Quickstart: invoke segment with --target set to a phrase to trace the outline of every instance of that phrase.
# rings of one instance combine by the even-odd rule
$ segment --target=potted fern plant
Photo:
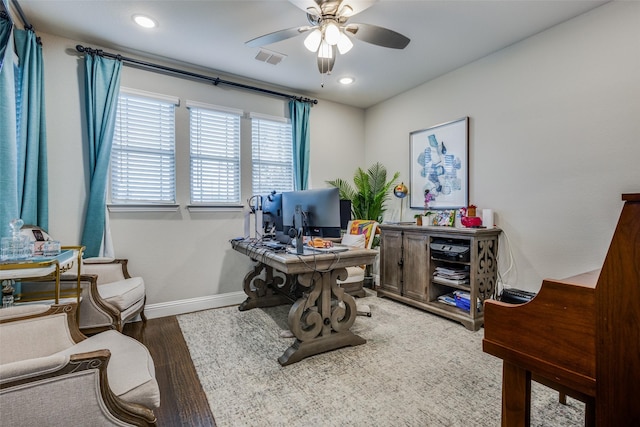
[[[396,172],[391,180],[387,181],[387,170],[381,163],[377,162],[365,171],[360,167],[356,169],[353,180],[353,186],[348,182],[340,178],[326,182],[330,185],[339,188],[340,199],[347,199],[351,201],[352,219],[374,220],[381,224],[383,219],[383,215],[386,210],[385,204],[389,197],[390,192],[399,177],[400,173]],[[365,271],[365,287],[373,288],[372,265],[367,265]],[[379,237],[375,236],[371,247],[375,248],[379,246]],[[378,262],[376,258],[376,267]],[[378,271],[378,267],[374,270]]]
[[[339,188],[340,199],[346,199],[351,200],[352,218],[356,219],[373,220],[381,223],[383,219],[383,215],[386,210],[385,204],[389,197],[390,192],[401,173],[396,172],[391,180],[387,181],[387,170],[381,163],[375,162],[366,172],[360,167],[356,169],[353,180],[353,185],[346,181],[340,178],[326,182],[330,185]]]

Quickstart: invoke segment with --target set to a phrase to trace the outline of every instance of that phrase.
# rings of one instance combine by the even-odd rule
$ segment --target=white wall
[[[121,86],[180,97],[181,103],[176,112],[177,178],[179,213],[110,213],[111,227],[116,255],[130,259],[129,269],[132,274],[143,276],[147,287],[147,301],[152,309],[180,300],[194,300],[235,293],[241,294],[243,278],[252,263],[248,258],[231,250],[228,240],[243,235],[243,212],[190,212],[185,208],[189,201],[189,151],[188,114],[185,104],[186,99],[282,117],[287,115],[287,102],[283,99],[222,87],[218,87],[125,66],[122,71]],[[83,61],[74,49],[79,42],[40,33],[43,40],[44,50],[50,190],[50,233],[66,244],[76,244],[80,241],[87,184],[84,169],[84,120],[82,111]],[[310,181],[312,187],[326,187],[325,180],[351,176],[356,167],[363,166],[364,136],[364,110],[320,100],[311,110],[311,152]],[[248,166],[250,161],[250,121],[242,119],[242,145],[243,165]],[[246,201],[250,195],[250,175],[243,175],[243,196]],[[238,79],[222,75],[230,80]]]
[[[501,272],[506,273],[510,250],[516,266],[504,279],[508,285],[538,291],[543,277],[560,278],[601,267],[621,209],[621,193],[640,192],[640,76],[640,2],[612,2],[368,109],[366,115],[367,162],[382,158],[390,171],[401,170],[403,180],[409,185],[409,132],[466,116],[470,117],[470,203],[495,210],[497,223],[507,237],[501,240]],[[412,219],[413,213],[405,210],[405,218]]]
[[[543,277],[564,277],[601,266],[621,208],[620,193],[640,191],[640,144],[636,141],[640,131],[640,86],[637,79],[640,74],[640,2],[613,2],[380,104],[365,111],[321,100],[311,111],[311,186],[324,187],[326,179],[351,178],[356,167],[382,161],[390,172],[401,171],[401,179],[409,184],[409,132],[466,116],[470,117],[470,202],[495,209],[497,222],[510,240],[501,239],[502,273],[511,251],[518,271],[505,276],[507,284],[536,291]],[[121,85],[180,96],[182,103],[178,113],[178,177],[180,212],[173,214],[111,213],[111,225],[117,256],[130,258],[130,271],[146,278],[149,306],[159,308],[177,301],[228,295],[241,296],[242,280],[251,262],[230,250],[228,240],[243,233],[241,213],[190,213],[183,207],[188,201],[188,140],[184,100],[190,99],[276,115],[284,115],[284,101],[231,89],[218,88],[124,66]],[[74,52],[77,42],[40,33],[44,43],[50,188],[50,232],[65,243],[79,243],[82,226],[86,183],[83,158],[82,61]],[[397,210],[399,205],[393,198],[389,208]],[[405,209],[405,218],[413,215]]]

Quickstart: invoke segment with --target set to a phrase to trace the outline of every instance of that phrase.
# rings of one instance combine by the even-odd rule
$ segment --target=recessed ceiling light
[[[153,28],[157,26],[157,25],[156,21],[151,18],[147,16],[137,14],[132,17],[135,23],[142,27],[147,28]]]
[[[351,84],[356,80],[352,77],[343,77],[339,79],[339,83],[344,84],[342,85],[347,85]]]

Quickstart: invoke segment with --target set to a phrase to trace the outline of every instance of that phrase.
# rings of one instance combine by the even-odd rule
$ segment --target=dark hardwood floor
[[[215,422],[203,390],[199,381],[186,344],[175,316],[155,319],[150,319],[145,323],[141,322],[127,323],[124,328],[124,333],[143,343],[149,350],[154,361],[157,381],[160,389],[160,407],[154,411],[157,417],[157,426],[177,426],[204,427],[215,426]]]

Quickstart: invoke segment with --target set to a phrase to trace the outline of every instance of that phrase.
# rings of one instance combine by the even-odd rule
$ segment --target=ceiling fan
[[[375,25],[362,23],[348,23],[349,18],[372,5],[375,1],[341,0],[291,0],[289,1],[306,12],[309,25],[295,27],[266,34],[248,41],[244,44],[250,47],[258,47],[274,43],[306,33],[308,34],[304,41],[305,48],[313,52],[317,52],[317,65],[321,74],[330,73],[334,66],[337,53],[345,54],[354,46],[351,37],[379,46],[396,49],[403,49],[409,44],[410,39],[395,31]]]

